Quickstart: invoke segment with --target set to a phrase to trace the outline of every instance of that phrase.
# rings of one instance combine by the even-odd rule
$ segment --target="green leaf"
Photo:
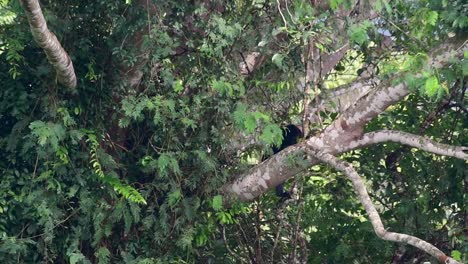
[[[246,114],[247,108],[247,107],[245,104],[239,103],[236,105],[236,109],[233,114],[233,118],[235,123],[239,128],[243,129],[244,127],[244,123],[247,113]]]
[[[339,6],[344,0],[330,0],[330,6],[332,10],[336,10]]]
[[[426,18],[427,23],[433,26],[436,24],[438,17],[438,13],[435,11],[431,11],[427,13]]]
[[[42,121],[34,121],[28,126],[32,130],[32,134],[38,139],[39,146],[43,146],[49,143],[56,152],[59,147],[59,143],[65,138],[66,134],[64,127],[62,125],[49,122],[45,123]]]
[[[253,133],[255,130],[257,126],[257,122],[255,117],[252,115],[248,115],[244,120],[244,127],[248,133]]]
[[[283,54],[275,53],[277,54],[274,54],[272,58],[272,61],[278,68],[282,69],[284,68],[283,61],[285,57]]]
[[[216,213],[216,216],[218,220],[221,224],[230,224],[234,223],[234,221],[231,214],[228,212],[222,211],[220,211]]]
[[[95,254],[96,258],[97,256],[98,262],[100,264],[106,264],[110,263],[110,255],[111,255],[109,250],[105,247],[100,247],[96,253]]]
[[[211,85],[214,90],[219,92],[219,93],[223,95],[228,94],[229,94],[229,90],[227,85],[225,84],[227,83],[222,80],[214,80]]]
[[[385,0],[377,0],[374,2],[373,9],[377,12],[381,12],[384,6],[384,5],[388,5]]]
[[[183,82],[182,80],[178,80],[173,83],[173,88],[174,92],[178,93],[184,90]]]
[[[69,260],[70,264],[82,263],[85,264],[90,263],[85,256],[81,253],[72,253],[70,254],[69,255]]]
[[[223,200],[221,195],[217,195],[213,197],[212,202],[212,208],[216,211],[218,211],[222,209],[223,207]]]
[[[369,21],[365,21],[361,23],[356,25],[351,25],[348,30],[348,37],[349,35],[351,41],[355,42],[360,45],[361,45],[368,41],[369,39],[369,35],[368,37],[367,31],[372,25]]]
[[[282,140],[282,131],[280,127],[278,125],[274,124],[269,124],[264,128],[260,137],[261,140],[268,145],[280,145]]]
[[[124,226],[124,233],[127,234],[129,233],[133,223],[133,219],[131,214],[126,205],[124,209],[122,212],[123,212]]]
[[[171,172],[175,174],[180,174],[180,169],[177,161],[172,153],[162,153],[160,157],[158,159],[158,165],[159,171],[161,176],[166,176]]]
[[[150,163],[151,162],[155,160],[150,156],[144,156],[140,161],[141,165],[144,167],[148,166]]]
[[[208,236],[204,233],[200,233],[195,237],[195,241],[196,245],[200,247],[200,246],[204,246],[208,240]]]
[[[147,204],[147,203],[143,196],[136,189],[129,185],[121,182],[118,178],[113,177],[105,175],[103,173],[99,174],[97,174],[101,177],[99,179],[103,182],[108,184],[113,187],[116,192],[120,194],[125,198],[130,201],[135,202],[133,203]]]
[[[171,206],[173,206],[177,204],[180,200],[182,196],[180,190],[177,190],[170,192],[168,196],[168,204]]]
[[[180,238],[176,243],[180,248],[185,249],[191,248],[192,244],[193,239],[194,241],[194,236],[195,232],[194,229],[190,227],[185,229],[184,232]]]
[[[462,70],[463,76],[468,76],[468,60],[463,60],[462,63]]]
[[[433,76],[429,78],[428,78],[425,83],[425,93],[430,97],[432,97],[437,94],[439,88],[440,86],[437,77]]]
[[[457,250],[453,250],[452,252],[451,250],[451,254],[452,258],[458,261],[461,261],[462,254],[461,252]]]

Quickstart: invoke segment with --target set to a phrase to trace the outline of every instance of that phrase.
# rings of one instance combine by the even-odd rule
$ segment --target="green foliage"
[[[458,261],[462,261],[462,256],[461,252],[457,250],[453,250],[451,253],[451,257]]]
[[[466,51],[465,53],[464,51],[464,56],[465,60],[462,61],[462,72],[463,76],[468,76],[468,51]]]
[[[104,172],[101,164],[98,157],[98,150],[99,144],[95,135],[88,133],[86,142],[90,145],[90,156],[91,158],[90,163],[95,173],[99,178],[103,182],[108,184],[113,187],[116,192],[120,194],[125,198],[133,202],[138,203],[146,204],[146,202],[142,195],[135,189],[129,185],[121,183],[119,179],[111,176],[106,176]],[[113,160],[110,161],[113,162]]]
[[[171,206],[173,206],[177,204],[181,199],[182,194],[181,194],[180,190],[176,190],[171,192],[168,194],[168,204]]]
[[[424,88],[425,88],[425,92],[429,97],[433,97],[437,92],[438,91],[440,86],[438,81],[437,77],[433,76],[431,77],[430,77],[426,80]]]
[[[222,204],[222,196],[218,195],[217,195],[213,197],[212,204],[212,208],[216,211],[217,211],[221,210],[223,205]]]
[[[260,137],[261,140],[268,145],[275,145],[280,146],[283,138],[282,131],[280,127],[278,125],[274,124],[269,124],[264,128]]]
[[[276,53],[277,54],[274,54],[272,58],[272,62],[279,68],[283,70],[286,70],[286,66],[283,64],[284,56],[284,55]]]
[[[241,33],[241,26],[239,23],[228,21],[221,17],[222,16],[213,15],[210,20],[208,25],[209,31],[208,37],[204,41],[200,48],[200,50],[209,56],[221,56],[224,49],[234,44],[234,42],[239,34]]]
[[[59,143],[64,139],[65,135],[65,130],[60,124],[48,123],[47,124],[41,121],[34,121],[28,126],[31,130],[32,135],[37,138],[37,143],[41,146],[48,144],[52,145],[53,150],[57,151],[59,147]]]
[[[71,253],[70,255],[69,262],[72,264],[76,264],[81,263],[85,264],[92,263],[81,253]]]
[[[462,4],[464,0],[444,0],[440,2],[442,11],[440,16],[442,20],[446,21],[453,28],[458,30],[462,30],[468,28],[468,7],[466,4]]]
[[[110,263],[110,258],[111,254],[109,250],[105,247],[100,247],[102,248],[99,248],[95,255],[97,257],[98,261],[99,264],[105,264]]]
[[[393,13],[392,12],[392,7],[389,2],[388,0],[378,0],[374,2],[374,6],[375,10],[379,12],[383,10],[384,10],[389,14]]]
[[[214,80],[212,83],[212,88],[223,96],[232,97],[240,97],[244,95],[245,93],[245,89],[242,84],[241,82],[236,83],[232,84],[221,79],[220,81]]]
[[[179,174],[180,170],[177,161],[172,153],[163,153],[158,159],[157,164],[158,162],[159,174],[162,176],[168,175],[170,173]]]
[[[4,41],[4,45],[2,40],[0,43],[6,50],[6,61],[10,64],[10,68],[8,71],[12,78],[16,79],[21,73],[18,68],[19,68],[20,64],[23,60],[23,58],[21,54],[21,52],[24,48],[24,47],[21,43],[21,42],[16,39],[8,39]]]
[[[221,211],[216,213],[216,216],[218,220],[221,224],[230,224],[234,223],[234,221],[232,215],[228,212],[225,211]]]
[[[9,6],[9,4],[10,0],[1,0],[0,3],[0,25],[4,25],[11,24],[13,23],[15,18],[16,18],[16,13],[12,11],[12,10]]]
[[[349,27],[348,32],[348,33],[350,40],[360,45],[362,45],[369,40],[369,35],[368,37],[367,31],[372,27],[372,23],[369,21],[365,21],[358,24],[354,24]]]
[[[341,3],[343,3],[344,0],[330,0],[330,7],[334,10],[336,10]]]
[[[427,8],[421,8],[416,11],[416,12],[412,18],[412,23],[413,27],[412,34],[414,36],[418,39],[420,39],[427,34],[433,30],[433,28],[436,24],[439,14],[435,11],[431,10]]]
[[[258,127],[262,123],[268,124],[270,122],[270,118],[267,114],[257,111],[249,112],[246,105],[239,103],[236,108],[235,112],[233,113],[233,117],[237,127],[246,132],[250,134],[255,132]]]
[[[130,201],[137,203],[145,204],[147,203],[143,196],[139,193],[136,189],[129,185],[121,183],[119,179],[109,176],[104,176],[100,178],[103,182],[108,184],[113,187],[115,191]]]

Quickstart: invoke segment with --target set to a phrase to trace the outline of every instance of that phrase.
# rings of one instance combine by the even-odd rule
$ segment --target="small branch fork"
[[[384,240],[402,243],[406,243],[426,252],[436,258],[442,263],[451,264],[461,264],[461,263],[447,256],[440,250],[431,244],[423,240],[413,236],[394,232],[388,232],[385,228],[382,222],[379,214],[370,198],[362,179],[355,170],[352,165],[342,160],[341,160],[330,154],[311,150],[316,158],[323,162],[344,173],[351,181],[359,199],[363,205],[367,213],[371,223],[377,236]]]

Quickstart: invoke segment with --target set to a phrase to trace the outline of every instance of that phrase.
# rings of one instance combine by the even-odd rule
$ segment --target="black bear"
[[[289,146],[294,145],[298,143],[299,139],[303,137],[302,131],[295,125],[290,124],[283,128],[282,127],[283,135],[283,139],[281,144],[279,147],[275,146],[272,149],[274,154],[275,154],[288,147]],[[291,198],[290,192],[284,191],[284,182],[275,187],[276,195],[279,197],[287,199]]]

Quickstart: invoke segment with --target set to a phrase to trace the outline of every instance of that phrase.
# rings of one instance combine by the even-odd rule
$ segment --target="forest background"
[[[468,68],[468,4],[462,0],[310,0],[161,1],[157,0],[96,1],[0,0],[0,263],[423,263],[463,263],[468,259],[466,238],[468,215],[466,210],[468,143],[466,95]],[[282,145],[282,128],[289,124],[298,125],[305,136],[298,143],[274,155],[271,147]],[[292,199],[279,199],[271,190],[284,181]]]

